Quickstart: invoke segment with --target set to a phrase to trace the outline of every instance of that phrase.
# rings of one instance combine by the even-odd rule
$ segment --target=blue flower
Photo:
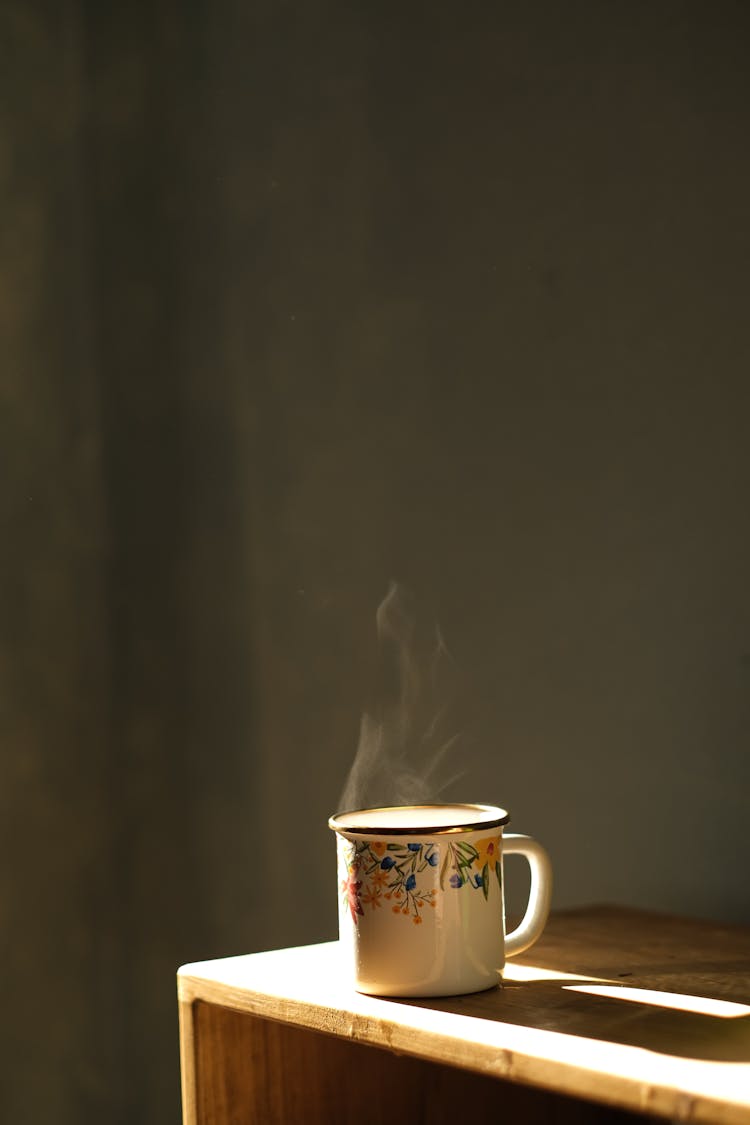
[[[417,843],[409,843],[407,846],[410,851],[417,852],[421,850],[422,845]]]
[[[413,891],[416,885],[416,878],[414,874],[410,874],[407,878],[405,882],[405,887],[407,891]]]
[[[449,882],[452,887],[456,888],[460,888],[463,884],[463,880],[459,874],[453,874],[450,878]]]
[[[483,887],[483,878],[481,874],[477,874],[473,876],[474,884],[477,888]]]
[[[395,866],[395,861],[390,855],[386,855],[383,859],[380,864],[381,868],[385,870],[389,870]]]
[[[427,856],[427,861],[432,867],[437,866],[438,862],[438,853],[435,851],[431,851]]]

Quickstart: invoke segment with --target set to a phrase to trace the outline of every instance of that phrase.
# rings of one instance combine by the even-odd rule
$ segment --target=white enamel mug
[[[340,940],[357,991],[382,996],[447,996],[484,990],[499,984],[506,957],[524,951],[540,937],[548,916],[552,884],[551,865],[545,849],[532,837],[502,833],[510,815],[499,807],[470,804],[439,804],[358,810],[332,815],[328,824],[337,834]],[[527,908],[521,924],[506,936],[503,884],[503,858],[513,853],[525,856],[531,867],[531,889]]]

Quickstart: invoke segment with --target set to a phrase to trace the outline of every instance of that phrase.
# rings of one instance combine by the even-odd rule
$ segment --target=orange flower
[[[370,848],[377,856],[381,856],[385,853],[386,847],[386,841],[375,841],[370,843]]]
[[[416,924],[422,924],[423,919],[419,915],[415,915],[413,918],[413,923]]]
[[[479,854],[474,861],[474,865],[481,870],[486,864],[493,869],[495,864],[500,858],[500,836],[493,836],[477,841],[475,845]]]

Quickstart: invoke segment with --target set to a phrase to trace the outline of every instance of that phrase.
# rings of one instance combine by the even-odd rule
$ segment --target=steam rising
[[[339,803],[342,810],[373,806],[429,803],[436,800],[461,774],[450,774],[447,758],[460,736],[458,732],[449,733],[449,716],[457,672],[437,625],[432,622],[427,626],[418,620],[414,599],[400,584],[393,582],[376,613],[379,664],[377,689],[372,703],[363,714],[357,752]]]

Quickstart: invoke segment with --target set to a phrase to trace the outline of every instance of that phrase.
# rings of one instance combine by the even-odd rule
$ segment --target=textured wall
[[[0,290],[1,376],[0,939],[7,980],[0,1060],[0,1118],[14,1122],[177,1121],[176,966],[187,960],[330,937],[334,926],[332,847],[325,824],[345,780],[374,673],[374,611],[392,576],[402,578],[436,617],[461,672],[459,796],[508,804],[515,828],[538,833],[554,853],[558,905],[605,899],[750,922],[746,882],[750,658],[747,272],[750,265],[747,10],[743,3],[411,5],[13,2],[0,6]]]

